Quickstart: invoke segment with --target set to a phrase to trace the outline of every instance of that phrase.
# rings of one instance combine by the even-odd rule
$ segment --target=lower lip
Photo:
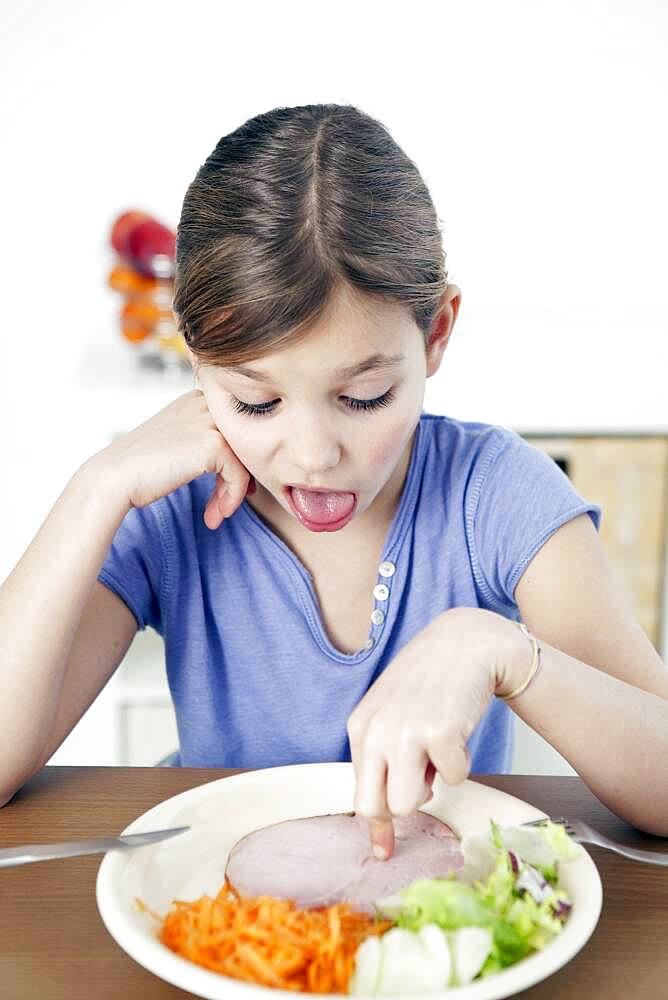
[[[283,489],[288,500],[289,505],[296,518],[306,527],[310,530],[316,532],[331,532],[339,530],[347,525],[353,517],[356,511],[357,505],[357,495],[355,495],[355,499],[353,507],[349,514],[342,518],[336,521],[324,523],[311,521],[305,517],[295,506],[292,497],[292,488],[288,486]]]

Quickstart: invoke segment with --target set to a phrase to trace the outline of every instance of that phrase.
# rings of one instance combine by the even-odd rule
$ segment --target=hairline
[[[371,370],[384,370],[394,368],[406,359],[406,355],[402,353],[387,355],[377,353],[353,365],[338,370],[333,374],[342,379],[350,379]],[[224,371],[234,375],[240,375],[259,382],[270,383],[274,381],[271,376],[243,365],[235,365],[231,366],[221,366]]]

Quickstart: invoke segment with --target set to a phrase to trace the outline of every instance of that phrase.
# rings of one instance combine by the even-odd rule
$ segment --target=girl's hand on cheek
[[[232,450],[215,423],[201,391],[196,389],[180,396],[138,427],[119,438],[89,461],[98,469],[104,488],[118,490],[128,507],[143,507],[205,473],[216,474],[216,485],[205,507],[204,521],[208,528],[215,529],[238,507],[248,493],[254,492],[255,484],[253,478]]]
[[[498,614],[475,608],[457,608],[440,615],[406,644],[357,705],[347,724],[356,779],[355,812],[367,818],[373,853],[382,859],[392,855],[394,844],[392,816],[408,816],[432,797],[432,783],[437,771],[446,784],[459,784],[469,776],[471,761],[466,743],[497,689],[511,650],[517,650],[512,624]]]

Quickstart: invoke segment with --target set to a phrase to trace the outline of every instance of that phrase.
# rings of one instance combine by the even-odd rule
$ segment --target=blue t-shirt
[[[387,586],[385,600],[369,595],[369,608],[376,610],[365,647],[351,655],[335,649],[324,628],[312,579],[302,562],[246,501],[214,532],[203,523],[203,511],[214,485],[214,475],[205,474],[146,507],[129,511],[118,529],[98,578],[124,600],[142,629],[151,625],[164,639],[168,682],[175,710],[180,746],[174,763],[194,767],[263,767],[297,763],[351,760],[346,726],[349,715],[373,682],[407,642],[446,609],[459,606],[488,608],[516,621],[520,617],[514,598],[515,585],[537,551],[560,525],[587,511],[598,529],[601,509],[583,499],[550,457],[508,429],[423,413],[416,431],[404,487],[382,551],[376,582]],[[513,749],[513,713],[505,702],[494,697],[468,741],[473,773],[502,773],[510,771]]]

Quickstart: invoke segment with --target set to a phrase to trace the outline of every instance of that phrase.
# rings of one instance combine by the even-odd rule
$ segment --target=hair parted
[[[174,309],[180,331],[199,362],[224,365],[241,364],[303,337],[325,311],[333,295],[342,285],[354,292],[393,299],[407,308],[426,338],[448,282],[441,232],[432,199],[418,170],[382,124],[351,105],[317,104],[297,107],[281,107],[254,117],[220,140],[187,189],[177,230]]]

